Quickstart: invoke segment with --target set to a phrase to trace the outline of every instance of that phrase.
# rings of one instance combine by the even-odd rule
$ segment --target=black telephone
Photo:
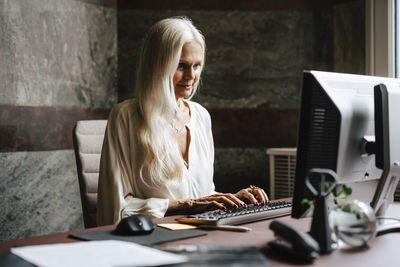
[[[311,262],[312,261],[319,256],[320,249],[319,245],[312,236],[307,233],[296,228],[282,221],[274,220],[270,225],[270,229],[274,231],[275,234],[282,238],[282,239],[275,240],[268,243],[271,250],[278,252],[291,257],[291,259],[307,262]]]

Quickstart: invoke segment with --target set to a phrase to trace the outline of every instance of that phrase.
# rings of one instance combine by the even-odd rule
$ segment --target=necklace
[[[177,134],[181,134],[185,130],[186,126],[183,122],[182,124],[183,118],[182,114],[182,109],[184,106],[184,105],[183,101],[179,102],[178,103],[178,107],[180,111],[176,113],[175,112],[175,117],[173,120],[172,124],[171,124],[173,129],[174,129]]]
[[[184,125],[180,127],[181,128],[176,127],[176,123],[172,123],[172,127],[176,132],[178,134],[182,133],[184,130],[186,126]]]
[[[177,134],[181,134],[185,129],[186,126],[183,122],[182,124],[182,120],[178,114],[177,113],[171,124],[172,128],[174,129]]]

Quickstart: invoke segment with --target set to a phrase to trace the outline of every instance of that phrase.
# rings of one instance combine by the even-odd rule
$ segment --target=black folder
[[[133,242],[143,245],[151,246],[152,245],[170,241],[178,240],[183,239],[200,236],[208,234],[204,231],[192,229],[188,230],[170,230],[162,227],[156,226],[154,230],[150,234],[138,235],[119,235],[114,233],[114,229],[87,232],[75,234],[71,234],[69,237],[75,238],[80,240],[84,240],[88,241],[93,240],[117,240]]]

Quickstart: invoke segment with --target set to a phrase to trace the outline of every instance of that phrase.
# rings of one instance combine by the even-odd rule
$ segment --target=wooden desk
[[[371,243],[370,247],[354,251],[343,251],[337,250],[328,255],[324,255],[314,261],[313,266],[327,266],[342,267],[349,266],[353,267],[380,266],[397,266],[400,259],[400,233],[393,233],[378,237]],[[278,258],[267,249],[267,242],[274,240],[273,233],[269,228],[269,225],[272,220],[267,220],[244,225],[253,229],[249,232],[234,232],[214,230],[209,230],[207,236],[186,239],[167,243],[168,244],[202,244],[243,245],[254,246],[260,249],[266,255],[271,266],[294,266],[290,263]],[[73,242],[80,242],[74,239],[68,238],[68,234],[96,230],[113,228],[115,226],[106,226],[89,229],[73,231],[69,232],[31,238],[8,241],[0,243],[0,255],[8,252],[11,247],[16,246]],[[297,220],[287,216],[279,219],[283,220],[304,230],[309,230],[311,219],[309,218]],[[391,205],[388,211],[388,216],[394,216],[400,218],[400,203],[396,203]],[[157,223],[174,222],[175,218],[180,216],[172,216],[154,220]]]

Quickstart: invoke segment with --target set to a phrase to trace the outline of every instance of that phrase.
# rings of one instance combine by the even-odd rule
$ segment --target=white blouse
[[[188,156],[188,167],[185,166],[185,162],[182,157],[183,178],[179,184],[166,183],[161,185],[151,184],[150,179],[145,183],[141,181],[134,165],[138,156],[135,149],[137,145],[135,126],[137,122],[136,100],[129,99],[115,106],[110,114],[103,144],[100,167],[98,190],[97,223],[101,225],[115,224],[125,217],[138,213],[146,214],[154,218],[163,217],[168,209],[169,199],[182,199],[203,197],[215,193],[215,187],[213,181],[214,148],[211,127],[211,119],[207,110],[198,103],[187,101],[191,116],[187,126],[191,135]]]

